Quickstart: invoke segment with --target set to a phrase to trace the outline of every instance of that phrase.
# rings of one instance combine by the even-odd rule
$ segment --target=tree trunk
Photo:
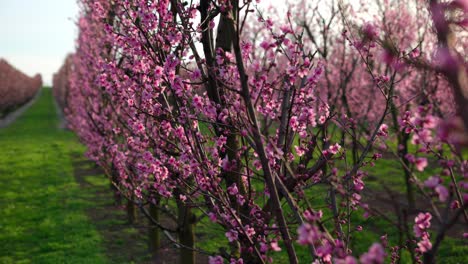
[[[111,168],[111,174],[112,172],[111,178],[110,187],[114,194],[115,204],[116,205],[118,206],[122,205],[122,197],[118,189],[114,184],[116,184],[118,181],[118,173],[113,164]]]
[[[399,145],[403,146],[401,150],[399,152],[399,156],[403,162],[402,166],[404,171],[407,198],[409,210],[412,211],[415,207],[415,197],[413,185],[411,177],[411,172],[409,169],[410,164],[408,160],[407,161],[406,156],[408,153],[408,134],[404,134],[404,132],[400,132],[399,140],[398,141]]]
[[[178,231],[179,241],[181,245],[180,252],[180,263],[187,264],[195,264],[195,251],[191,249],[193,249],[195,245],[195,235],[194,230],[195,216],[192,211],[183,201],[177,200],[178,214]]]
[[[149,248],[150,252],[154,255],[159,250],[160,244],[160,230],[150,219],[149,224]],[[157,205],[151,204],[150,203],[149,209],[149,213],[151,218],[158,222],[159,222],[160,218],[160,213],[158,208]]]
[[[137,209],[135,205],[131,199],[130,199],[128,200],[127,201],[127,215],[128,221],[131,225],[132,224],[136,223],[137,219]]]

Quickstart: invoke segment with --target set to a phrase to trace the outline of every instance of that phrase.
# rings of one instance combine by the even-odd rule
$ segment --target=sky
[[[0,58],[4,58],[11,64],[21,71],[31,76],[37,73],[41,74],[45,85],[51,85],[52,76],[60,67],[67,54],[74,51],[77,30],[75,24],[78,13],[78,8],[76,0],[0,0]]]

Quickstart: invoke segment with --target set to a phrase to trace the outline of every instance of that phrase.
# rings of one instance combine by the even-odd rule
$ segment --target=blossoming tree
[[[331,3],[326,16],[319,6],[307,2],[293,3],[283,17],[273,7],[263,12],[256,2],[245,0],[184,2],[176,0],[132,1],[82,0],[78,44],[69,81],[67,117],[71,127],[88,147],[88,156],[102,166],[117,189],[148,216],[154,226],[180,247],[182,263],[195,263],[194,251],[210,253],[210,263],[265,263],[273,261],[274,252],[284,250],[290,263],[298,263],[298,252],[306,252],[318,263],[373,263],[382,263],[387,255],[396,263],[404,250],[409,250],[414,261],[434,262],[435,255],[446,233],[466,212],[465,183],[459,181],[467,176],[467,162],[461,151],[465,137],[462,124],[458,135],[440,120],[454,115],[458,108],[452,106],[451,87],[455,85],[451,70],[444,68],[442,72],[436,65],[441,37],[437,38],[430,26],[431,14],[421,1],[413,5],[408,1],[384,1],[373,21],[364,21],[374,7],[363,6],[357,9],[342,3]],[[371,167],[378,167],[383,154],[392,156],[401,168],[406,185],[408,209],[415,210],[414,189],[429,200],[431,211],[416,214],[413,233],[405,210],[395,201],[396,219],[386,215],[364,199],[365,180]],[[358,212],[383,218],[400,231],[398,244],[390,245],[386,237],[371,245],[367,253],[355,257],[351,251],[354,233],[366,228],[352,221]],[[213,225],[224,229],[227,246],[217,252],[205,252],[195,241],[195,226],[205,215]],[[171,204],[176,208],[175,227],[162,224],[159,215]],[[437,173],[422,183],[417,174],[425,170],[430,162],[438,162]],[[455,0],[452,4],[439,4],[444,12],[464,12],[467,8]],[[428,230],[434,215],[440,226],[433,244]],[[464,60],[459,57],[457,66],[464,67]],[[409,7],[407,12],[400,12],[402,4]],[[413,28],[414,32],[402,30],[403,26]],[[153,236],[153,247],[157,242],[157,231]],[[449,54],[455,58],[457,46]],[[436,133],[437,123],[443,130]]]
[[[34,96],[42,86],[42,80],[40,74],[33,77],[30,77],[15,68],[11,65],[4,59],[0,59],[0,117],[5,114],[24,104],[34,97]]]

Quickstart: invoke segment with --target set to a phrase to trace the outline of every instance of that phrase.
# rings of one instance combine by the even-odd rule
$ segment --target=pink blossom
[[[272,241],[270,244],[271,249],[274,251],[281,251],[281,249],[278,245],[278,242],[276,241]]]
[[[384,249],[380,243],[375,243],[370,247],[368,252],[363,254],[360,258],[360,262],[364,264],[379,264],[384,263],[384,259],[386,254]]]
[[[250,237],[254,236],[256,233],[254,228],[249,226],[250,225],[246,225],[245,227],[245,231],[247,236]]]
[[[335,144],[329,147],[328,151],[332,154],[336,154],[340,151],[341,147],[338,143],[335,143]]]
[[[416,48],[417,49],[412,50],[409,54],[409,55],[411,59],[415,59],[419,57],[420,55],[420,50]]]
[[[358,263],[356,259],[352,256],[347,256],[343,259],[336,259],[334,260],[336,264],[356,264]]]
[[[440,201],[443,202],[447,201],[448,197],[449,197],[449,193],[446,187],[442,185],[437,185],[434,190],[438,195]]]
[[[211,212],[209,213],[208,214],[209,218],[211,222],[217,222],[217,217],[215,213]]]
[[[419,171],[425,171],[423,170],[427,167],[428,163],[426,158],[422,157],[418,157],[417,159],[416,157],[415,163],[416,169]]]
[[[434,188],[442,182],[443,181],[439,178],[441,177],[436,176],[433,176],[429,177],[425,182],[424,180],[424,185],[429,188],[433,189]]]
[[[192,72],[191,77],[193,80],[197,80],[201,78],[201,73],[199,69],[196,69]]]
[[[322,243],[324,244],[317,247],[316,248],[316,252],[317,256],[321,258],[325,263],[331,263],[332,258],[331,254],[332,254],[333,249],[329,242],[324,241],[326,242]]]
[[[224,234],[228,238],[229,242],[232,242],[238,239],[238,232],[234,230],[230,230]]]
[[[428,238],[427,237],[423,237],[423,239],[417,243],[419,251],[423,253],[428,251],[432,249],[432,244]]]
[[[300,157],[304,155],[305,153],[305,149],[300,146],[295,146],[294,149],[295,147],[296,154]]]
[[[222,257],[218,255],[219,256],[209,256],[209,264],[223,264],[224,262],[223,258]]]
[[[230,264],[244,264],[244,262],[242,258],[237,259],[231,258],[230,260]]]
[[[229,194],[233,196],[237,195],[239,193],[236,183],[233,184],[227,189]]]
[[[386,137],[388,136],[388,126],[386,124],[382,124],[379,129],[378,134],[379,136]]]
[[[414,155],[408,153],[408,154],[405,155],[405,159],[409,161],[407,162],[414,163],[415,163],[416,159],[414,156]]]
[[[367,40],[374,41],[378,36],[378,31],[376,27],[376,26],[371,23],[368,22],[364,24],[362,28],[362,33],[363,31],[364,36]]]
[[[306,210],[304,213],[304,217],[307,221],[314,222],[320,220],[322,218],[323,214],[322,210],[315,211],[311,210]]]
[[[289,124],[291,128],[293,131],[297,131],[298,129],[299,124],[297,116],[292,116],[290,119]]]
[[[321,238],[321,234],[317,227],[308,223],[304,223],[299,227],[297,231],[299,236],[298,237],[298,243],[302,245],[311,245],[313,244]]]
[[[424,231],[429,228],[431,224],[430,222],[432,218],[432,215],[429,213],[420,213],[416,216],[415,220],[415,224],[413,227],[414,232],[416,237],[420,237],[422,236]]]

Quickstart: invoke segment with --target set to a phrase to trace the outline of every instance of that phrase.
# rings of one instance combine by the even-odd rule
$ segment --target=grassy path
[[[87,215],[85,211],[93,206],[89,197],[94,195],[94,191],[90,189],[80,189],[73,176],[72,153],[81,153],[85,150],[77,141],[73,134],[59,129],[50,89],[44,89],[41,96],[34,105],[9,127],[0,130],[0,263],[104,263],[108,262],[102,243],[102,238]]]

